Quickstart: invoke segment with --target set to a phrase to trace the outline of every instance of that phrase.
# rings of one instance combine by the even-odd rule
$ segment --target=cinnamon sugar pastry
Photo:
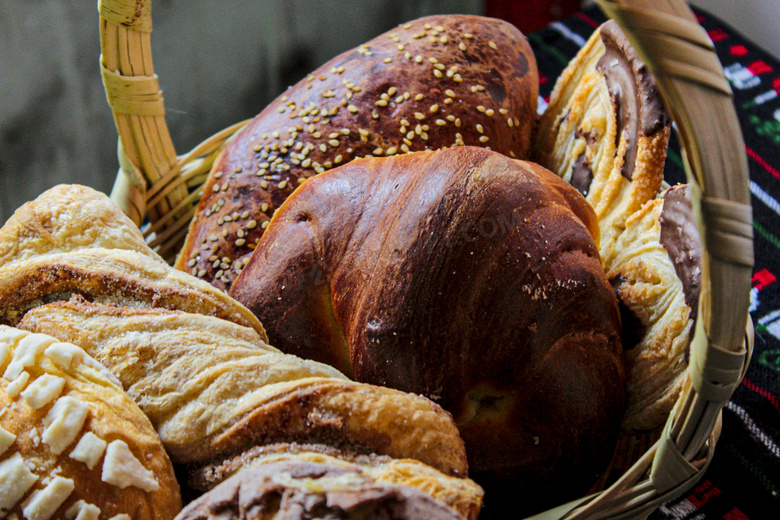
[[[0,492],[0,517],[39,520],[66,518],[93,520],[100,518],[128,518],[134,520],[171,520],[181,508],[179,490],[170,461],[147,418],[124,392],[114,376],[80,348],[43,334],[35,334],[5,326],[0,326]]]
[[[254,445],[285,441],[324,443],[363,452],[418,459],[450,475],[465,475],[467,470],[462,444],[449,415],[427,399],[389,389],[351,382],[331,367],[284,354],[262,343],[254,331],[204,315],[101,305],[77,300],[42,306],[27,313],[20,326],[30,330],[49,333],[78,344],[114,372],[157,429],[174,462],[197,463],[215,460]]]
[[[533,140],[532,159],[561,176],[584,194],[596,213],[601,231],[599,252],[607,263],[615,252],[615,243],[625,226],[626,220],[646,202],[657,195],[663,180],[663,168],[670,131],[670,121],[654,81],[648,69],[639,59],[616,23],[611,20],[597,29],[557,80],[547,108],[540,119]]]
[[[212,315],[253,328],[265,339],[265,332],[257,318],[243,306],[209,284],[170,267],[146,245],[139,230],[108,197],[87,187],[62,185],[46,191],[35,200],[24,205],[0,229],[0,323],[15,325],[29,308],[54,300],[69,299],[74,292],[93,300],[137,307],[162,307]]]
[[[688,185],[678,185],[666,191],[662,197],[649,202],[627,220],[625,232],[617,240],[615,254],[607,268],[607,275],[616,291],[620,305],[623,327],[623,344],[626,352],[627,374],[627,408],[623,421],[623,428],[632,431],[647,431],[655,429],[664,423],[682,388],[686,374],[688,350],[696,319],[701,278],[702,245],[694,221]]]

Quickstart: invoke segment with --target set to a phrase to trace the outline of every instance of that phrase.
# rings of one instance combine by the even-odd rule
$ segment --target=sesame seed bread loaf
[[[254,331],[208,316],[176,312],[100,305],[78,300],[41,306],[27,313],[20,327],[53,335],[78,344],[112,371],[151,420],[174,462],[188,464],[214,461],[256,445],[287,441],[330,444],[355,451],[418,459],[447,474],[466,476],[467,468],[461,439],[449,415],[427,399],[394,390],[351,382],[330,366],[284,354],[263,343]]]
[[[593,210],[576,190],[545,168],[476,147],[461,147],[385,158],[359,159],[310,180],[295,192],[277,212],[247,266],[229,292],[265,321],[271,342],[284,351],[332,364],[355,379],[430,396],[452,413],[464,439],[472,477],[486,488],[486,504],[512,500],[518,488],[528,495],[517,515],[585,493],[610,460],[623,412],[625,385],[617,301],[602,269],[596,246],[598,228]]]
[[[358,157],[386,156],[467,144],[487,147],[513,157],[527,157],[537,107],[538,83],[535,59],[526,38],[513,25],[494,19],[463,15],[430,16],[403,25],[331,60],[277,98],[228,144],[212,168],[184,246],[175,266],[227,290],[245,264],[277,207],[306,179]]]
[[[57,518],[96,519],[171,520],[181,509],[180,494],[171,463],[148,419],[126,394],[112,374],[78,347],[42,334],[35,334],[5,326],[0,326],[0,457],[0,517],[11,519],[47,520]]]
[[[702,245],[695,224],[688,185],[679,185],[665,191],[660,198],[648,202],[626,221],[626,228],[617,241],[616,252],[606,271],[618,297],[623,325],[623,344],[626,351],[627,373],[627,409],[623,421],[624,430],[636,432],[651,431],[664,424],[684,384],[689,348],[697,313],[701,276]]]
[[[607,263],[616,252],[615,243],[625,227],[626,219],[640,209],[644,203],[656,197],[663,181],[663,171],[671,123],[652,75],[640,60],[616,23],[610,20],[601,26],[572,60],[557,81],[548,106],[540,118],[534,136],[532,160],[558,174],[584,194],[596,213],[601,231],[599,250],[603,260]]]
[[[216,316],[255,329],[265,340],[265,332],[256,317],[240,304],[209,284],[170,267],[146,245],[139,230],[107,196],[87,187],[63,185],[47,190],[35,200],[24,205],[0,228],[0,323],[15,325],[29,308],[58,299],[69,299],[72,293],[81,294],[93,300],[132,306],[169,308]]]

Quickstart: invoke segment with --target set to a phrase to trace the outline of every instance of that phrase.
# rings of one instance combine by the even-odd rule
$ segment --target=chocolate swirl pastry
[[[623,429],[639,432],[653,430],[664,423],[682,388],[686,371],[688,350],[696,319],[701,279],[702,245],[695,225],[688,186],[678,185],[666,191],[661,198],[650,201],[627,220],[625,230],[616,243],[616,252],[606,271],[615,289],[620,306],[623,326],[623,344],[626,351],[628,404],[623,421]]]
[[[487,147],[513,157],[527,158],[537,106],[538,82],[535,59],[527,39],[512,25],[496,19],[463,15],[431,16],[407,23],[329,61],[276,99],[230,142],[213,166],[176,267],[227,291],[246,263],[272,217],[284,200],[306,179],[359,157],[387,157],[410,152],[464,145]]]
[[[452,413],[465,441],[471,476],[486,488],[486,506],[514,500],[518,489],[523,489],[525,513],[586,492],[611,455],[623,410],[624,375],[617,302],[603,272],[594,240],[599,233],[592,209],[575,189],[540,166],[473,146],[387,158],[361,159],[312,179],[295,192],[278,211],[252,258],[230,291],[265,322],[272,342],[284,351],[327,362],[360,380],[430,396]]]
[[[549,105],[541,117],[533,141],[532,160],[557,173],[586,196],[596,213],[601,231],[599,249],[603,260],[608,261],[615,252],[614,245],[625,225],[626,219],[657,194],[663,181],[663,168],[670,131],[670,121],[654,81],[648,69],[639,59],[616,23],[610,20],[596,31],[560,76],[552,93]]]
[[[316,464],[304,461],[286,461],[273,463],[242,471],[191,503],[177,516],[175,520],[233,520],[262,518],[270,520],[357,519],[406,520],[419,519],[442,520],[463,520],[465,517],[419,490],[386,482],[378,482],[358,466]]]

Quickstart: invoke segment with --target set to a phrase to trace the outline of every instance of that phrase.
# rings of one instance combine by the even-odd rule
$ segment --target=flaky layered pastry
[[[171,520],[181,508],[179,489],[170,461],[148,419],[125,393],[112,374],[78,347],[43,334],[35,334],[5,326],[0,327],[0,517],[39,520],[62,518],[89,520],[116,518],[139,520]]]
[[[641,62],[616,23],[609,21],[596,30],[557,80],[548,106],[539,121],[533,140],[532,159],[561,176],[584,194],[596,213],[601,231],[599,250],[605,263],[616,253],[615,242],[624,229],[626,220],[659,192],[663,179],[663,168],[670,131],[670,122],[654,80],[646,66]]]
[[[211,461],[251,446],[283,441],[319,442],[363,452],[418,459],[448,474],[465,475],[467,468],[461,442],[449,416],[429,400],[390,389],[351,382],[330,366],[286,355],[262,343],[254,331],[207,316],[158,310],[123,308],[74,300],[40,307],[28,312],[20,326],[30,330],[49,333],[78,344],[115,373],[127,390],[152,421],[175,462],[188,463]]]
[[[688,186],[678,185],[666,191],[662,197],[649,202],[627,220],[625,232],[620,235],[616,245],[616,252],[607,268],[607,275],[616,291],[620,303],[627,368],[627,408],[622,427],[630,431],[651,431],[664,423],[681,390],[685,380],[689,347],[697,314],[701,275],[702,245],[695,225]]]

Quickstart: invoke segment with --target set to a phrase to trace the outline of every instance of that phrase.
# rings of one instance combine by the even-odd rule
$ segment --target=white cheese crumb
[[[62,370],[67,372],[73,367],[74,363],[82,363],[97,370],[118,386],[122,386],[119,381],[106,367],[86,353],[82,348],[72,344],[63,342],[58,342],[51,345],[45,350],[44,354],[52,360],[56,366]]]
[[[101,512],[100,508],[92,504],[86,502],[82,499],[74,503],[64,514],[66,520],[98,520],[99,516]]]
[[[21,394],[26,403],[34,409],[40,409],[59,397],[65,385],[65,379],[48,374],[44,374],[32,382]]]
[[[0,514],[6,512],[13,508],[16,504],[34,484],[38,478],[28,469],[21,455],[17,452],[7,459],[0,463]]]
[[[28,372],[23,372],[15,378],[7,385],[6,389],[6,393],[10,399],[15,399],[20,394],[27,384],[30,376]]]
[[[71,396],[65,396],[58,399],[49,411],[43,421],[45,428],[43,435],[43,442],[49,445],[54,454],[59,455],[76,439],[86,419],[89,409],[88,405]]]
[[[57,476],[43,489],[35,492],[31,496],[26,502],[23,508],[23,514],[26,519],[31,520],[49,520],[70,495],[75,488],[73,480]]]
[[[16,347],[13,358],[6,369],[3,377],[9,381],[17,378],[23,371],[27,367],[33,366],[42,351],[51,344],[55,343],[55,339],[49,336],[42,334],[28,334],[20,339]]]
[[[92,432],[86,432],[68,457],[85,463],[90,470],[98,463],[106,448],[107,443]]]
[[[110,443],[107,448],[103,465],[102,476],[103,481],[119,487],[123,489],[129,486],[134,486],[148,492],[157,490],[159,486],[152,471],[147,470],[138,459],[134,456],[125,442],[120,440],[115,440]]]
[[[0,425],[0,456],[12,445],[16,438],[16,435],[6,430]]]
[[[32,428],[32,429],[29,434],[29,436],[34,446],[39,446],[41,439],[38,431],[37,428]]]

